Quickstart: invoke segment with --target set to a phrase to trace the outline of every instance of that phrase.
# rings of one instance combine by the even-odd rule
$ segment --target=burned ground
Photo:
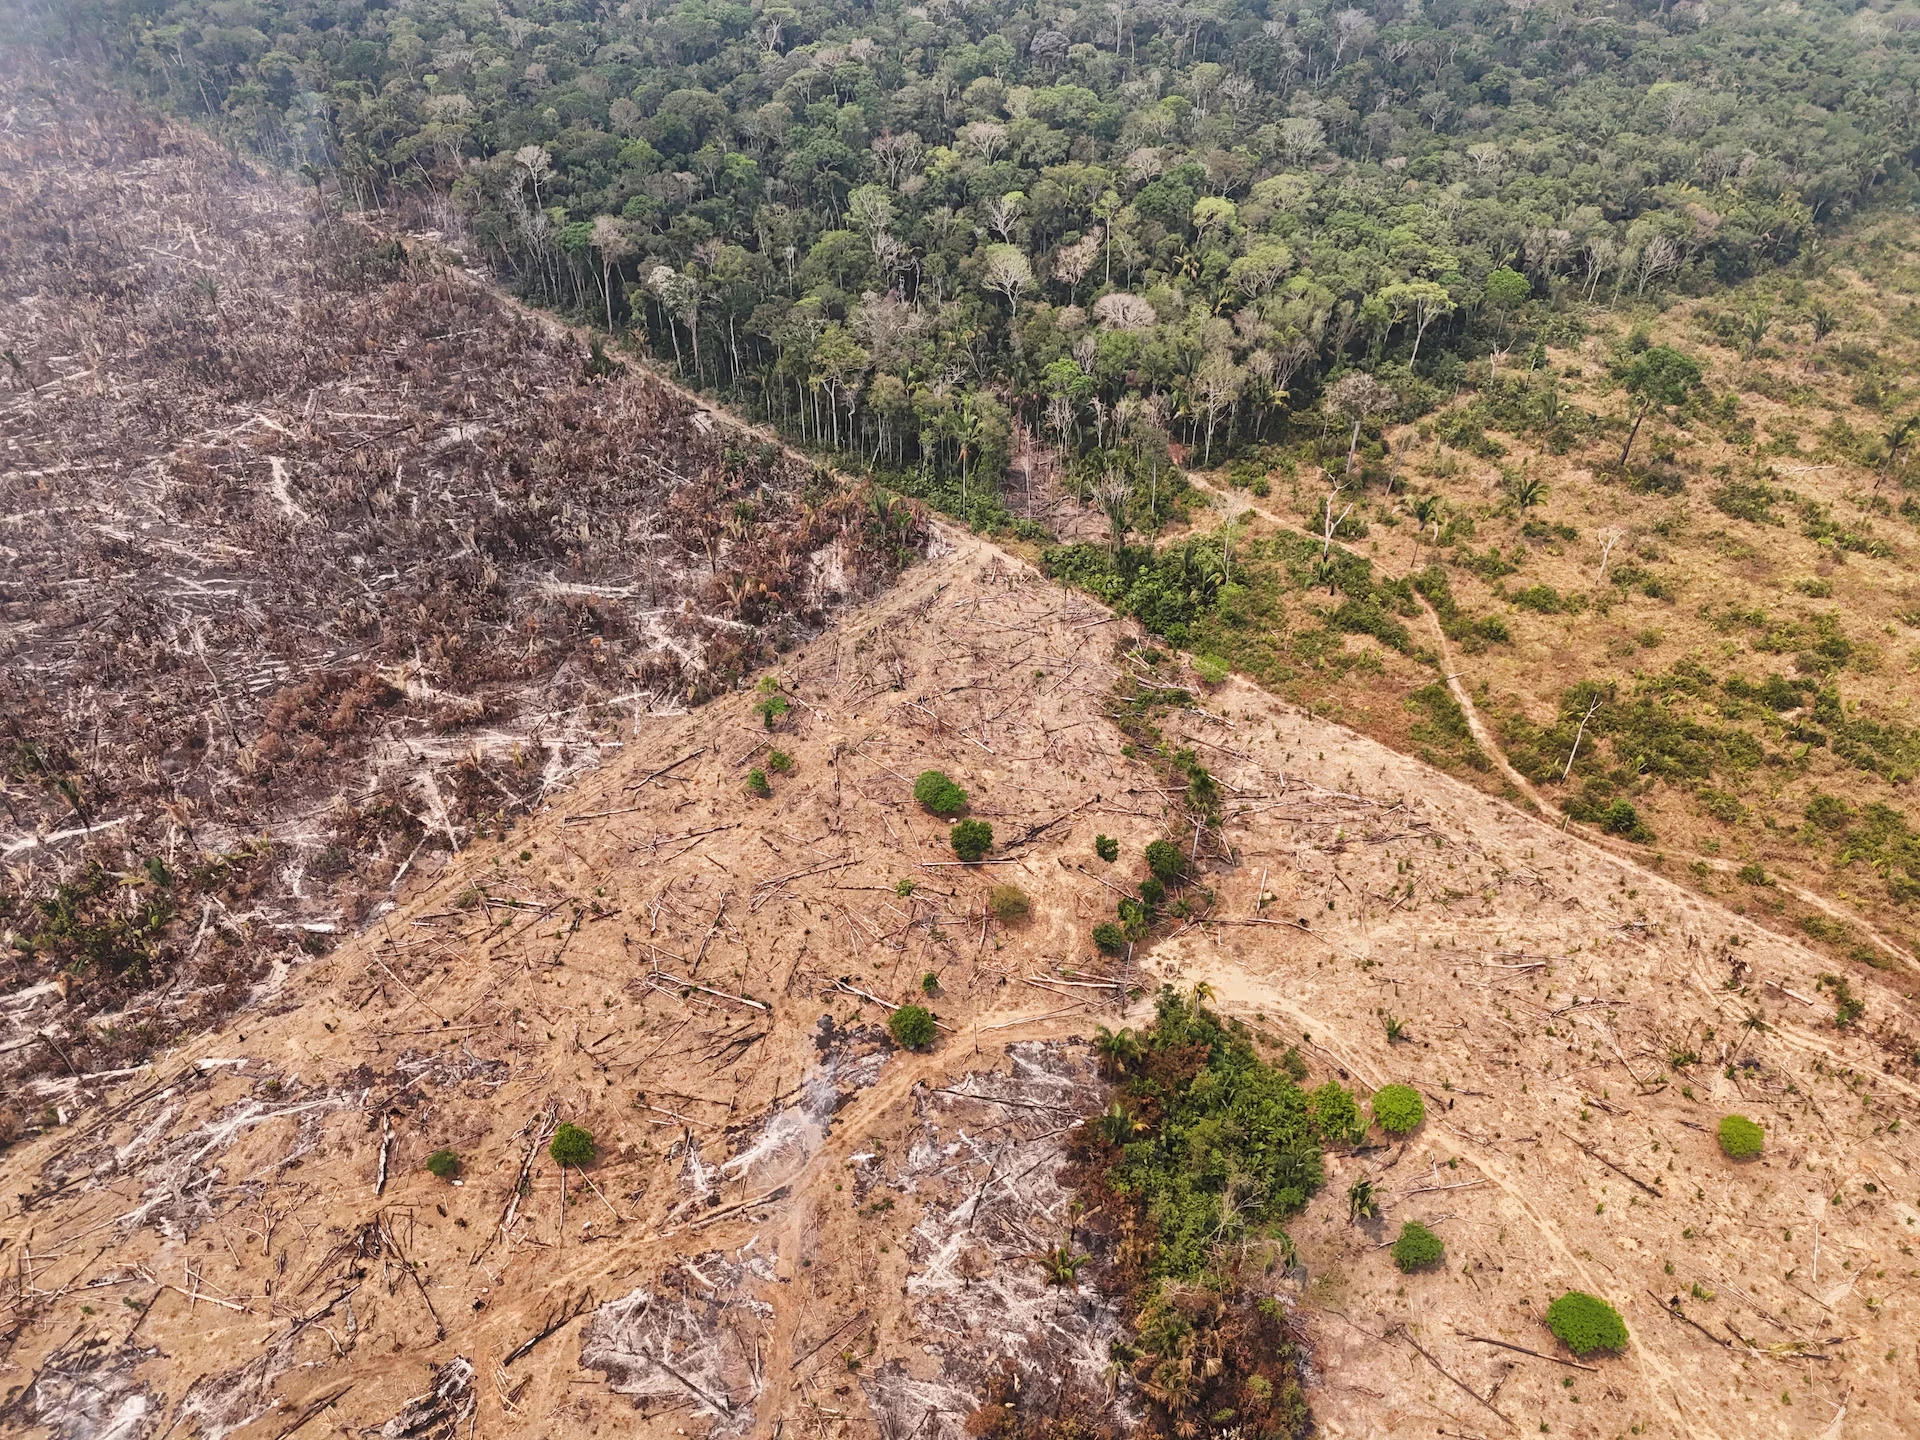
[[[76,70],[10,54],[0,78],[0,271],[9,369],[0,388],[0,774],[8,817],[0,908],[5,1073],[44,1078],[5,1118],[17,1134],[181,1029],[216,1018],[279,983],[274,967],[364,922],[408,872],[433,867],[620,746],[623,722],[718,695],[891,577],[920,542],[919,521],[711,418],[660,384],[597,362],[569,332],[508,306],[430,241],[401,244],[324,213],[194,131],[154,119]]]

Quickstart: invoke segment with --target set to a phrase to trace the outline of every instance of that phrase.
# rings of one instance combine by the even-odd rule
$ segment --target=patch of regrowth
[[[1097,834],[1094,839],[1093,847],[1097,857],[1110,864],[1118,859],[1120,847],[1118,841],[1103,834]]]
[[[1104,922],[1094,926],[1091,933],[1092,942],[1103,953],[1111,955],[1124,954],[1128,944],[1125,932],[1120,925],[1112,922]]]
[[[1371,1099],[1374,1117],[1384,1131],[1395,1136],[1407,1134],[1419,1126],[1425,1118],[1424,1103],[1418,1091],[1404,1084],[1391,1084],[1378,1090]]]
[[[791,775],[795,768],[795,761],[790,753],[777,749],[771,751],[768,756],[766,768],[774,774],[785,776]]]
[[[1551,1303],[1546,1312],[1547,1327],[1575,1354],[1581,1356],[1599,1352],[1617,1352],[1626,1346],[1628,1332],[1623,1319],[1609,1303],[1584,1292],[1570,1290]]]
[[[762,769],[754,768],[748,772],[745,782],[745,787],[748,793],[756,798],[765,799],[771,797],[773,792],[767,775]]]
[[[1145,847],[1145,857],[1150,871],[1155,879],[1168,886],[1178,885],[1186,878],[1188,867],[1187,857],[1178,846],[1164,840],[1154,840]]]
[[[1757,1156],[1763,1152],[1765,1143],[1764,1131],[1761,1126],[1747,1117],[1735,1113],[1724,1116],[1719,1124],[1717,1134],[1721,1149],[1728,1158],[1742,1160]]]
[[[1009,883],[1000,883],[992,886],[989,891],[988,904],[993,916],[1003,924],[1010,924],[1027,919],[1032,914],[1032,903],[1026,892],[1016,885]]]
[[[896,1044],[907,1050],[923,1050],[929,1047],[936,1037],[937,1029],[932,1013],[920,1005],[906,1004],[891,1013],[887,1023],[889,1032]]]
[[[1229,1025],[1204,1005],[1205,989],[1185,994],[1166,986],[1159,993],[1154,1024],[1129,1039],[1126,1062],[1102,1067],[1118,1082],[1108,1115],[1079,1132],[1076,1166],[1088,1195],[1087,1249],[1104,1259],[1093,1282],[1120,1287],[1139,1318],[1130,1349],[1144,1358],[1135,1372],[1154,1410],[1148,1434],[1194,1434],[1228,1421],[1265,1440],[1309,1434],[1310,1420],[1300,1387],[1296,1343],[1283,1307],[1270,1294],[1274,1266],[1292,1261],[1293,1248],[1282,1227],[1324,1182],[1320,1142],[1307,1097],[1282,1068],[1260,1059],[1250,1034]],[[1188,1356],[1221,1355],[1225,1365],[1188,1370]]]
[[[770,676],[762,679],[758,687],[758,692],[761,697],[754,707],[755,713],[760,715],[767,730],[771,731],[779,720],[789,712],[790,702],[778,692],[778,681]]]
[[[942,818],[949,818],[959,814],[967,804],[967,793],[941,770],[926,770],[916,778],[913,791],[915,800],[927,811]]]
[[[454,1150],[442,1148],[430,1154],[425,1161],[425,1169],[437,1178],[442,1180],[451,1181],[459,1175],[462,1163]]]
[[[949,833],[950,846],[955,856],[965,862],[971,863],[982,860],[992,847],[993,831],[989,822],[968,819],[957,822]]]
[[[1406,1222],[1391,1248],[1392,1259],[1401,1272],[1409,1273],[1438,1264],[1443,1260],[1445,1251],[1444,1243],[1434,1232],[1417,1222]]]
[[[584,1167],[592,1163],[596,1155],[595,1139],[590,1132],[570,1122],[562,1122],[557,1128],[549,1146],[550,1158],[564,1166]]]

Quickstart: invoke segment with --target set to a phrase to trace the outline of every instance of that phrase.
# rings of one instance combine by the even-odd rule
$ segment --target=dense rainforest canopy
[[[533,297],[636,337],[686,376],[825,445],[938,476],[988,505],[1020,418],[1100,477],[1160,464],[1170,436],[1211,457],[1269,435],[1307,398],[1359,425],[1452,388],[1466,359],[1531,343],[1585,304],[1731,281],[1793,258],[1829,224],[1908,172],[1920,134],[1920,11],[1829,3],[1390,0],[1353,4],[869,0],[859,5],[777,0],[74,0],[37,22],[51,39],[109,35],[115,62],[178,111],[204,117],[360,205],[411,205]],[[1348,368],[1380,382],[1321,395]]]

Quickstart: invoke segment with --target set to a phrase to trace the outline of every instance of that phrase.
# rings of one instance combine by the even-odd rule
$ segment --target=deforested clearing
[[[1906,1430],[1901,1310],[1910,1081],[1887,1071],[1902,1002],[1871,982],[1860,988],[1874,1025],[1836,1029],[1813,953],[1368,740],[1230,683],[1204,704],[1101,611],[973,539],[950,539],[894,588],[783,659],[777,674],[796,703],[770,737],[751,692],[641,723],[621,753],[500,840],[478,840],[368,932],[299,967],[270,1009],[240,1014],[58,1127],[7,1152],[10,1421],[64,1432],[80,1387],[215,1435],[325,1411],[325,1424],[378,1429],[425,1407],[500,1433],[534,1419],[655,1432],[959,1433],[986,1399],[1028,1434],[1064,1421],[1119,1430],[1150,1424],[1170,1356],[1138,1353],[1120,1277],[1129,1263],[1070,1149],[1110,1097],[1087,1042],[1097,1028],[1145,1030],[1160,985],[1201,1000],[1304,1088],[1412,1085],[1425,1099],[1421,1128],[1396,1140],[1375,1129],[1327,1144],[1323,1179],[1254,1280],[1302,1340],[1304,1394],[1326,1433],[1378,1433],[1383,1414],[1477,1434],[1508,1420],[1648,1433],[1772,1433],[1756,1402],[1848,1407],[1849,1434]],[[1166,906],[1131,956],[1100,957],[1088,937],[1148,875],[1144,851],[1189,813],[1139,747],[1144,715],[1170,750],[1192,749],[1220,789],[1182,921]],[[1544,1307],[1567,1289],[1603,1297],[1628,1324],[1627,1351],[1564,1367]],[[917,774],[944,769],[1002,839],[987,865],[953,863],[944,821],[911,802]],[[1738,1165],[1720,1155],[1714,1125],[1735,1105],[1768,1127],[1767,1155]],[[921,998],[944,1028],[924,1054],[892,1045],[885,1007]],[[1386,1247],[1408,1220],[1443,1237],[1445,1267],[1402,1275]],[[794,759],[767,803],[743,799],[738,778],[773,743]],[[595,1160],[563,1171],[548,1148],[562,1122],[592,1134]],[[1016,883],[1032,916],[997,921],[991,888]],[[462,1158],[458,1185],[424,1169],[443,1147]],[[1349,1190],[1366,1180],[1378,1214],[1350,1220]],[[1093,853],[1096,832],[1120,841],[1112,867]]]
[[[845,487],[634,371],[597,359],[571,332],[504,302],[425,239],[400,240],[337,217],[311,218],[299,194],[253,171],[197,130],[153,118],[74,67],[43,66],[21,52],[0,70],[0,271],[12,372],[0,408],[5,820],[0,983],[8,992],[0,1075],[49,1081],[0,1103],[16,1127],[85,1076],[126,1069],[162,1038],[215,1018],[276,985],[285,965],[364,924],[410,875],[429,870],[619,749],[625,722],[719,694],[893,574],[922,541],[914,516]]]

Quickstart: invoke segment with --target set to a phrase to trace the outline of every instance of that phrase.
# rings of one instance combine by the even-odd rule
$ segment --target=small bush
[[[1166,885],[1177,885],[1185,878],[1187,871],[1187,857],[1178,846],[1164,840],[1154,840],[1145,847],[1145,855],[1149,868],[1154,877]]]
[[[1140,901],[1150,909],[1159,907],[1164,901],[1166,896],[1166,888],[1159,879],[1149,876],[1141,881],[1138,888]]]
[[[767,769],[782,776],[792,775],[795,767],[794,757],[787,752],[777,749],[770,752],[767,761]]]
[[[1379,1089],[1372,1098],[1372,1108],[1375,1119],[1386,1132],[1393,1135],[1403,1135],[1417,1128],[1424,1121],[1424,1103],[1418,1091],[1408,1085],[1392,1084]]]
[[[749,771],[745,781],[745,788],[749,794],[761,799],[770,798],[773,792],[768,777],[764,771],[755,767]]]
[[[1547,1324],[1552,1333],[1577,1355],[1583,1356],[1598,1351],[1617,1351],[1623,1349],[1627,1340],[1627,1329],[1619,1313],[1606,1302],[1584,1292],[1569,1291],[1551,1303],[1546,1314]]]
[[[771,731],[779,720],[790,710],[790,704],[784,697],[777,694],[768,694],[755,705],[754,710],[762,717],[766,729]]]
[[[1307,1094],[1307,1113],[1312,1130],[1322,1141],[1330,1143],[1347,1143],[1363,1129],[1359,1107],[1351,1093],[1335,1081],[1330,1080]],[[1298,1051],[1290,1051],[1298,1060]],[[1304,1075],[1305,1067],[1302,1062],[1300,1068]]]
[[[1127,947],[1127,938],[1121,926],[1112,922],[1104,922],[1093,927],[1091,937],[1096,947],[1104,953],[1115,955],[1124,953]]]
[[[1598,821],[1604,832],[1622,837],[1641,844],[1651,844],[1655,838],[1653,832],[1642,821],[1633,805],[1623,799],[1615,799],[1599,814]]]
[[[456,1153],[450,1149],[439,1149],[428,1156],[425,1162],[425,1169],[437,1178],[450,1181],[460,1174],[461,1163]]]
[[[1212,686],[1222,684],[1230,675],[1230,668],[1226,661],[1214,656],[1196,656],[1193,661],[1194,672],[1203,683]]]
[[[1119,853],[1119,845],[1118,841],[1103,834],[1097,834],[1094,839],[1093,847],[1097,857],[1106,862],[1111,863],[1117,860]]]
[[[992,847],[993,836],[992,827],[988,822],[977,820],[962,820],[954,825],[949,834],[951,848],[956,857],[963,861],[971,863],[982,859]]]
[[[994,917],[1004,924],[1023,920],[1030,916],[1032,909],[1030,898],[1019,886],[1010,884],[994,884],[990,889],[988,904]]]
[[[931,1045],[936,1037],[936,1027],[932,1014],[921,1005],[907,1004],[894,1011],[888,1019],[888,1030],[895,1042],[903,1048],[911,1050],[922,1050]]]
[[[1722,1118],[1718,1128],[1718,1138],[1722,1151],[1727,1157],[1738,1160],[1758,1156],[1764,1149],[1764,1132],[1762,1127],[1745,1116],[1730,1114]]]
[[[595,1141],[591,1133],[569,1122],[562,1122],[556,1130],[549,1147],[550,1157],[559,1164],[580,1167],[593,1163],[596,1153]]]
[[[914,798],[930,813],[945,818],[959,814],[966,807],[967,793],[940,770],[926,770],[918,776],[914,785]]]
[[[1444,1258],[1444,1245],[1440,1237],[1418,1222],[1407,1222],[1390,1250],[1397,1267],[1404,1273],[1411,1273],[1419,1269],[1439,1263]]]
[[[924,972],[920,985],[923,994],[931,998],[937,995],[939,988],[939,980],[937,974],[932,971]]]

